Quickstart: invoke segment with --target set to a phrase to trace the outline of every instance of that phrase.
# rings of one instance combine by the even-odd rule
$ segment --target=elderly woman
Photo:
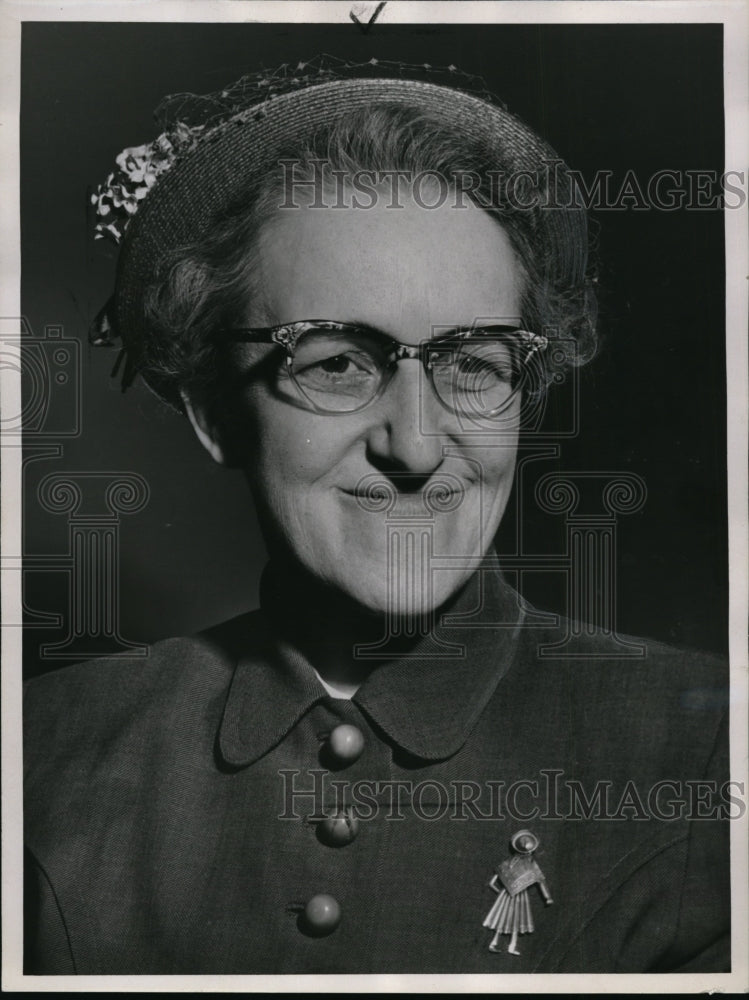
[[[718,709],[685,712],[685,693],[721,683],[720,664],[645,641],[641,658],[623,660],[610,632],[577,628],[574,648],[553,656],[566,623],[551,627],[505,582],[491,546],[511,491],[519,435],[533,427],[553,376],[591,354],[595,315],[586,275],[586,221],[558,157],[529,128],[489,99],[466,92],[459,76],[435,82],[366,68],[346,74],[300,68],[298,75],[216,94],[204,123],[181,119],[148,147],[126,151],[98,199],[101,229],[122,237],[116,293],[98,336],[122,338],[125,385],[138,374],[167,402],[184,412],[213,460],[245,470],[269,554],[259,609],[196,636],[157,642],[145,661],[111,659],[69,668],[30,682],[26,699],[27,971],[43,973],[591,972],[721,970],[729,968],[725,734]]]

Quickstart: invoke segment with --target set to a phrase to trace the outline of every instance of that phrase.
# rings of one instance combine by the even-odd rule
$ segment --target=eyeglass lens
[[[478,338],[446,343],[427,350],[427,366],[436,392],[445,405],[455,412],[466,415],[483,416],[496,412],[506,405],[515,392],[516,384],[516,367],[513,363],[513,353],[508,341],[495,338]]]
[[[313,404],[324,410],[343,412],[354,410],[364,405],[377,395],[388,365],[388,360],[385,345],[363,331],[339,332],[323,330],[306,332],[297,342],[291,367],[292,376],[301,390]]]

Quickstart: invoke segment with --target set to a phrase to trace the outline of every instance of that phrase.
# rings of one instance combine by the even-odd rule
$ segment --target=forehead
[[[521,271],[506,233],[494,219],[471,203],[456,208],[452,197],[436,208],[426,208],[404,194],[400,199],[403,208],[393,208],[388,197],[379,198],[371,208],[280,208],[262,231],[259,242],[258,295],[250,322],[280,323],[313,318],[366,322],[407,340],[429,336],[434,327],[469,324],[476,319],[520,320]]]

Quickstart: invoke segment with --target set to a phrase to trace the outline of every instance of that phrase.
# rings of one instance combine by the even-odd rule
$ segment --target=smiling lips
[[[355,500],[362,511],[368,513],[386,513],[407,516],[420,516],[449,513],[459,508],[466,493],[466,488],[452,488],[441,482],[434,482],[421,489],[412,491],[399,489],[390,482],[384,481],[364,489],[343,489],[342,492]]]

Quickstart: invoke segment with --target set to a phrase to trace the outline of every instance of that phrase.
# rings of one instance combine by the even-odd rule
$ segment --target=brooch
[[[543,873],[532,856],[540,844],[538,838],[528,830],[521,830],[513,836],[510,843],[515,855],[502,862],[489,884],[498,895],[482,925],[496,931],[488,949],[493,952],[499,951],[499,940],[502,935],[511,935],[507,950],[512,955],[521,955],[517,948],[518,936],[522,934],[533,933],[534,927],[528,889],[536,883],[547,906],[552,904],[553,900],[547,887]]]

